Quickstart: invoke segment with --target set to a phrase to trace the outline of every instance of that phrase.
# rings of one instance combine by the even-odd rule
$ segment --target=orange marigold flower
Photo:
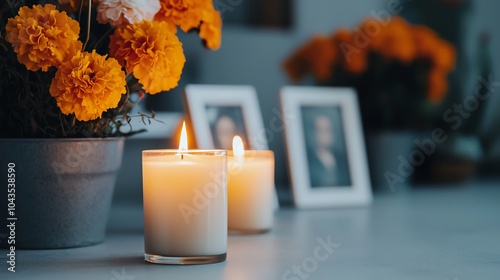
[[[183,31],[187,32],[193,29],[199,28],[202,18],[202,11],[211,4],[212,6],[211,0],[160,0],[161,9],[156,15],[155,19],[168,22],[172,26],[180,26]]]
[[[443,40],[440,40],[437,45],[436,49],[432,54],[432,59],[434,66],[444,71],[448,72],[454,69],[455,65],[456,57],[456,52],[454,47],[450,43]]]
[[[357,44],[356,45],[355,36],[357,34],[349,32],[347,29],[339,29],[333,36],[334,43],[337,47],[339,51],[339,55],[342,54],[342,61],[345,69],[353,74],[361,74],[366,70],[368,61],[367,60],[367,46],[361,46]]]
[[[284,68],[292,80],[296,82],[300,81],[307,74],[312,73],[319,81],[325,81],[331,78],[334,65],[337,54],[337,51],[331,39],[324,36],[315,36],[307,43],[287,59],[284,64]]]
[[[321,81],[325,81],[331,78],[333,68],[337,54],[337,51],[330,37],[317,36],[312,39],[308,45],[306,55],[311,64],[313,73],[316,78]]]
[[[304,53],[304,48],[302,47],[296,51],[283,62],[283,68],[286,73],[293,82],[297,83],[301,81],[310,71],[310,67],[309,63],[305,60]]]
[[[370,44],[371,49],[387,58],[393,58],[405,63],[410,63],[415,59],[416,51],[410,26],[408,24],[402,17],[393,17],[386,27],[380,24],[381,28],[379,33],[372,37]],[[368,21],[366,21],[365,26]]]
[[[56,98],[58,106],[65,115],[74,114],[77,119],[81,121],[87,121],[97,119],[108,109],[117,107],[122,95],[126,92],[126,87],[125,75],[116,59],[96,54],[95,49],[92,53],[84,52],[79,52],[73,57],[60,65],[53,79],[49,90],[51,95]]]
[[[221,44],[222,30],[221,32],[222,24],[222,20],[221,16],[219,12],[212,8],[212,9],[204,12],[203,22],[200,27],[199,36],[204,40],[206,47],[211,48],[209,49],[215,50],[219,49]]]
[[[219,48],[221,39],[221,32],[222,20],[219,12],[214,9],[212,0],[160,0],[161,7],[160,11],[156,14],[155,19],[160,21],[164,21],[168,23],[170,28],[175,30],[178,25],[185,33],[193,29],[200,29],[199,35],[205,42],[207,47],[215,50]]]
[[[352,40],[353,35],[352,34],[347,28],[339,28],[333,35],[333,39],[338,42],[351,42]]]
[[[40,69],[45,72],[52,66],[57,66],[63,61],[71,57],[82,48],[82,43],[78,40],[80,28],[78,22],[72,19],[64,12],[57,11],[54,5],[48,4],[44,6],[35,5],[31,8],[24,6],[20,8],[17,17],[9,19],[6,28],[6,40],[11,43],[17,55],[18,61],[23,64],[31,71],[36,71]]]
[[[429,100],[433,103],[437,103],[441,102],[446,94],[448,89],[447,78],[446,72],[444,72],[437,70],[433,70],[429,73],[428,82],[428,96]]]
[[[448,42],[441,39],[434,31],[427,27],[421,26],[416,26],[412,28],[414,41],[417,51],[418,57],[425,59],[427,59],[432,63],[432,67],[444,72],[450,72],[455,67],[456,57],[456,52],[454,47]]]
[[[139,81],[147,92],[154,94],[171,89],[176,87],[180,78],[185,61],[182,45],[175,33],[169,28],[167,23],[155,21],[142,21],[138,23],[115,29],[115,33],[110,36],[110,55],[118,60],[121,65],[125,67],[127,73],[132,73]]]
[[[412,26],[412,34],[415,47],[416,51],[418,57],[429,58],[434,51],[438,42],[438,36],[435,31],[434,31],[428,27],[424,26]]]

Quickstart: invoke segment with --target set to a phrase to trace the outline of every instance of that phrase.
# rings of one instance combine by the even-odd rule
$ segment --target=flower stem
[[[86,47],[88,43],[90,38],[91,20],[91,16],[92,12],[91,10],[92,0],[88,0],[88,12],[87,33],[86,40],[84,44],[82,49],[85,50]],[[82,4],[83,6],[83,2],[82,0]],[[82,10],[82,7],[81,8]]]

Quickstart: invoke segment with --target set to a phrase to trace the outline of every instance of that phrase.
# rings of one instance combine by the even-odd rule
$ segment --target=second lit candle
[[[263,151],[255,150],[244,150],[243,144],[240,137],[236,136],[233,140],[233,152],[228,152],[228,229],[234,231],[252,233],[264,232],[271,229],[273,222],[274,198],[274,152],[267,150]]]

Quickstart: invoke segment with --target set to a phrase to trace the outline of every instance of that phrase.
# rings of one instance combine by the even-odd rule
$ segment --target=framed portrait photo
[[[235,135],[239,135],[242,139],[246,149],[262,150],[268,149],[268,145],[265,135],[262,118],[256,92],[252,86],[238,85],[187,85],[185,89],[185,103],[188,114],[191,121],[196,140],[197,147],[201,149],[219,149],[232,150],[232,140]]]
[[[370,204],[372,197],[362,126],[358,106],[356,92],[351,88],[305,87],[288,86],[282,88],[280,92],[280,99],[283,113],[290,120],[285,125],[285,135],[288,163],[292,185],[294,201],[297,207],[305,208],[337,206],[360,206]]]

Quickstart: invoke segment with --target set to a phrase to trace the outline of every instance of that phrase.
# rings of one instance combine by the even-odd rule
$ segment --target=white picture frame
[[[229,145],[232,140],[233,135],[226,134],[228,138],[223,141],[224,145],[216,143],[218,137],[213,133],[214,129],[214,124],[217,112],[225,110],[228,115],[233,115],[237,120],[235,122],[244,141],[246,149],[263,150],[268,149],[268,145],[259,104],[256,91],[254,87],[246,85],[195,85],[191,84],[186,86],[185,91],[185,98],[186,110],[189,116],[194,132],[198,149],[210,149],[217,148],[230,150]]]
[[[285,137],[288,162],[292,186],[293,199],[296,206],[300,208],[363,206],[370,204],[372,200],[372,195],[362,127],[356,92],[351,88],[287,86],[280,89],[280,100],[283,114],[292,120],[285,124]]]

